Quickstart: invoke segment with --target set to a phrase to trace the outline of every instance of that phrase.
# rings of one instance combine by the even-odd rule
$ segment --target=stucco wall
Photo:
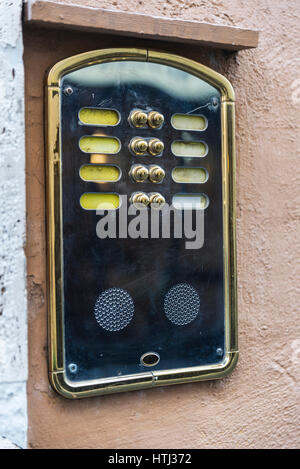
[[[3,0],[0,4],[0,157],[0,216],[1,220],[0,239],[0,447],[14,447],[13,443],[26,448],[27,434],[27,415],[26,392],[27,364],[26,294],[26,279],[24,247],[25,241],[25,137],[24,114],[24,75],[22,55],[23,51],[21,16],[22,0],[11,1]]]
[[[259,49],[230,54],[203,48],[157,43],[156,47],[193,58],[224,74],[234,84],[237,100],[237,238],[238,260],[239,341],[240,359],[237,368],[231,376],[221,381],[184,385],[75,401],[64,400],[52,391],[47,380],[46,345],[44,191],[43,108],[43,81],[45,69],[64,57],[87,50],[110,46],[143,45],[136,40],[67,32],[26,30],[25,37],[27,154],[28,255],[29,325],[29,447],[34,448],[215,448],[296,448],[299,444],[299,399],[300,331],[298,314],[299,306],[299,235],[299,189],[298,151],[299,147],[300,58],[296,56],[296,45],[300,40],[298,0],[248,0],[212,1],[150,0],[146,2],[129,0],[107,1],[86,0],[80,3],[124,10],[261,29]]]

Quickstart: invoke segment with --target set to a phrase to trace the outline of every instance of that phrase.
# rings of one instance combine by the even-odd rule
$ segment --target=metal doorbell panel
[[[141,49],[106,49],[82,54],[60,61],[49,71],[47,87],[47,210],[48,236],[49,360],[50,381],[55,389],[65,397],[73,398],[223,377],[233,369],[237,361],[237,311],[236,307],[234,97],[231,85],[223,76],[191,60],[167,53]]]

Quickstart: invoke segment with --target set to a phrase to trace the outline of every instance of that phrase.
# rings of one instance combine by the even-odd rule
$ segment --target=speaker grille
[[[128,292],[119,288],[113,288],[106,290],[99,295],[94,306],[94,314],[97,321],[100,326],[107,331],[114,332],[124,329],[129,324],[132,319],[134,311],[134,302]]]
[[[188,324],[194,320],[197,316],[199,312],[200,308],[200,300],[199,296],[196,291],[191,285],[182,283],[174,286],[168,291],[165,297],[164,304],[164,310],[167,317],[170,321],[176,325],[184,325]]]

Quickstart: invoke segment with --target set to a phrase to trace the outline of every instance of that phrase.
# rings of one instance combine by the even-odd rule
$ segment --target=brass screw
[[[165,175],[165,171],[159,166],[152,166],[150,169],[149,174],[149,178],[151,182],[155,183],[159,183],[164,179]]]
[[[155,193],[150,196],[150,200],[149,200],[151,208],[161,208],[165,203],[165,199],[162,195],[158,193]]]
[[[131,198],[131,203],[137,206],[140,206],[145,207],[149,204],[150,200],[146,193],[141,192],[137,192],[133,194]]]
[[[148,118],[146,113],[142,111],[140,111],[136,110],[138,111],[133,111],[130,115],[130,122],[136,127],[142,127],[146,125],[147,124],[147,120]]]
[[[155,128],[161,127],[164,121],[164,116],[160,113],[156,111],[151,111],[148,115],[148,124],[150,127]]]
[[[158,139],[157,139],[154,138],[149,141],[149,152],[153,155],[157,155],[161,153],[164,149],[164,145],[163,142]]]
[[[137,137],[130,141],[130,147],[133,152],[138,155],[142,155],[147,152],[148,146],[147,141],[146,141],[143,139]]]
[[[148,168],[142,165],[135,165],[131,168],[130,173],[131,177],[137,182],[144,182],[148,177],[149,173]]]

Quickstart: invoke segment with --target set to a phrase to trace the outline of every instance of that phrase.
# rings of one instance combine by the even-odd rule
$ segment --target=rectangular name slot
[[[79,112],[79,118],[81,123],[89,125],[104,126],[116,126],[120,122],[120,118],[119,114],[116,110],[108,109],[86,108],[82,108]]]
[[[174,141],[171,146],[172,153],[176,156],[181,157],[203,157],[207,154],[208,150],[207,144],[201,141],[196,142]]]
[[[118,194],[112,193],[84,193],[80,198],[80,204],[83,209],[88,210],[114,210],[119,208],[120,203],[120,199]]]
[[[171,119],[171,123],[174,129],[181,130],[202,131],[207,128],[207,120],[204,116],[200,115],[177,114],[174,114]]]
[[[197,209],[206,209],[209,203],[208,197],[204,194],[175,194],[172,199],[172,204],[174,208],[182,210]]]
[[[173,169],[172,173],[172,177],[174,181],[174,182],[181,183],[204,183],[208,180],[208,175],[207,171],[203,168],[196,168],[198,167],[192,168],[177,167]]]
[[[81,150],[86,153],[92,153],[111,154],[115,154],[119,152],[121,146],[120,141],[116,138],[112,137],[96,136],[85,136],[80,139],[79,144]]]
[[[83,165],[80,169],[80,176],[83,180],[87,181],[102,182],[115,182],[119,180],[121,175],[121,171],[117,166],[113,165],[98,165],[89,164]]]

